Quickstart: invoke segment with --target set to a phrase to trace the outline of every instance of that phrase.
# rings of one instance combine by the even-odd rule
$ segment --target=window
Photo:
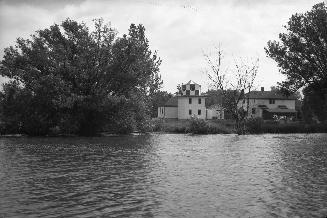
[[[201,98],[198,99],[198,104],[201,104]]]
[[[190,94],[190,90],[186,90],[186,95],[189,96]]]
[[[195,90],[195,95],[198,96],[199,94],[199,90]]]
[[[192,104],[192,98],[189,98],[189,104]]]
[[[182,90],[185,91],[186,89],[186,85],[182,85]]]
[[[201,110],[198,110],[198,115],[201,115]]]
[[[269,99],[269,104],[275,104],[275,99]]]
[[[255,114],[256,112],[256,108],[252,108],[252,114]]]
[[[189,115],[192,115],[192,110],[189,110]]]
[[[195,84],[190,84],[190,90],[193,91],[195,90]]]

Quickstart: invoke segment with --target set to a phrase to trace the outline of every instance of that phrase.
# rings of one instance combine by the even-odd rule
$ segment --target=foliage
[[[158,91],[154,93],[153,93],[152,97],[151,106],[151,117],[156,118],[154,117],[158,117],[158,107],[165,104],[169,99],[173,97],[173,95],[172,94],[165,91]]]
[[[252,133],[272,133],[276,134],[276,133],[280,134],[297,133],[327,133],[327,127],[326,123],[316,124],[293,123],[287,123],[285,124],[263,124],[262,127],[261,131]]]
[[[147,38],[145,36],[145,28],[141,25],[130,24],[129,33],[121,38],[117,37],[117,31],[104,23],[102,19],[94,20],[94,31],[90,31],[84,23],[79,23],[67,18],[60,26],[55,24],[46,29],[37,31],[30,39],[18,38],[15,47],[11,46],[5,49],[5,54],[0,66],[0,74],[11,79],[9,83],[5,84],[1,95],[2,117],[3,121],[8,127],[8,131],[22,132],[31,135],[43,135],[48,134],[50,129],[60,129],[63,134],[95,135],[99,131],[104,130],[109,123],[116,126],[111,130],[125,133],[145,126],[150,114],[151,100],[152,94],[158,91],[162,83],[159,73],[159,68],[161,61],[156,54],[150,51]]]
[[[235,65],[230,73],[233,75],[228,78],[229,71],[223,69],[222,67],[223,53],[220,47],[216,49],[214,55],[204,54],[209,67],[207,74],[209,79],[216,90],[222,92],[222,105],[227,113],[231,114],[236,123],[237,134],[245,134],[245,126],[244,122],[249,112],[249,97],[245,102],[245,94],[246,90],[248,93],[253,89],[255,79],[257,75],[258,69],[258,64],[259,60],[257,59],[252,62],[245,62],[240,58],[237,62],[235,59]]]
[[[209,106],[215,105],[217,104],[222,105],[223,100],[222,99],[223,95],[221,90],[215,90],[211,89],[213,90],[209,90],[205,93],[202,93],[207,96],[205,101],[206,107],[211,107]]]
[[[302,111],[303,111],[304,118],[307,122],[311,122],[315,120],[323,121],[327,121],[327,88],[323,89],[320,89],[314,85],[310,85],[303,90],[304,95]],[[326,88],[327,86],[327,80],[326,82]]]
[[[255,133],[260,133],[262,130],[263,123],[263,119],[261,118],[249,118],[251,119],[247,119],[246,124],[246,130],[247,132],[252,134]]]
[[[201,119],[195,116],[192,116],[190,122],[190,126],[189,130],[191,133],[200,134],[204,134],[208,133],[209,127],[208,123],[203,119]]]
[[[321,113],[323,108],[326,108],[327,100],[326,96],[327,80],[327,9],[326,4],[323,2],[313,6],[312,10],[305,13],[304,14],[298,13],[292,16],[286,26],[285,25],[286,32],[279,34],[279,41],[269,41],[267,48],[265,48],[267,55],[276,61],[280,69],[281,73],[285,75],[287,79],[278,85],[285,93],[292,93],[303,87],[306,88],[305,93],[306,103],[310,102],[314,103],[305,107],[308,111],[304,111],[307,117],[311,110],[320,120],[325,120],[327,115],[327,110],[323,110],[323,116]]]

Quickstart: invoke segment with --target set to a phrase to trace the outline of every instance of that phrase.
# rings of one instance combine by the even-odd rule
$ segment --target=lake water
[[[0,138],[0,217],[323,217],[327,215],[327,134],[263,135],[240,136],[234,135],[215,135],[197,136],[177,134],[153,134],[147,135],[92,138]]]

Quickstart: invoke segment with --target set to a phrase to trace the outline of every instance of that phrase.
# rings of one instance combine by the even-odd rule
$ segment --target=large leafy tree
[[[280,88],[285,92],[291,93],[296,91],[301,88],[305,88],[304,94],[306,98],[319,99],[323,108],[313,106],[313,110],[317,112],[324,108],[327,110],[326,87],[327,89],[327,8],[325,3],[320,3],[313,6],[312,10],[303,14],[299,13],[292,16],[285,27],[286,31],[283,33],[279,34],[279,41],[269,41],[267,48],[265,48],[267,55],[276,61],[280,70],[286,77],[286,81],[279,83]],[[327,119],[326,115],[320,117],[322,119]]]
[[[101,19],[94,20],[94,30],[90,31],[86,25],[67,18],[59,25],[55,24],[46,29],[37,31],[30,39],[19,38],[16,45],[5,49],[5,54],[0,66],[0,74],[11,79],[3,91],[1,100],[4,122],[16,120],[23,132],[33,135],[47,134],[51,128],[59,127],[64,133],[77,133],[83,135],[93,135],[109,123],[117,126],[121,125],[121,132],[132,131],[138,120],[143,122],[148,112],[150,92],[155,92],[160,88],[161,82],[159,71],[160,59],[150,51],[148,41],[145,36],[145,28],[141,25],[131,25],[128,34],[121,38],[117,38],[117,32]],[[15,110],[9,114],[6,102],[8,98],[13,106],[19,105],[22,98],[26,101],[25,110]],[[126,118],[134,120],[129,122],[123,122]],[[133,125],[124,128],[125,123]]]

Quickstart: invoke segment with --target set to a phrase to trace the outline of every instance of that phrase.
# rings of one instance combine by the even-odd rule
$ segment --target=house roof
[[[214,104],[210,106],[209,105],[208,109],[222,109],[223,108],[222,105],[218,104]]]
[[[251,91],[251,92],[246,94],[246,98],[249,94],[249,98],[252,99],[273,99],[290,100],[296,100],[296,97],[293,95],[287,96],[277,92],[273,91]]]
[[[268,112],[275,113],[297,113],[297,111],[293,109],[286,109],[277,108],[273,109],[267,109]]]
[[[194,81],[191,80],[187,83],[182,85],[184,85],[195,84],[201,86],[199,84],[194,82]]]

